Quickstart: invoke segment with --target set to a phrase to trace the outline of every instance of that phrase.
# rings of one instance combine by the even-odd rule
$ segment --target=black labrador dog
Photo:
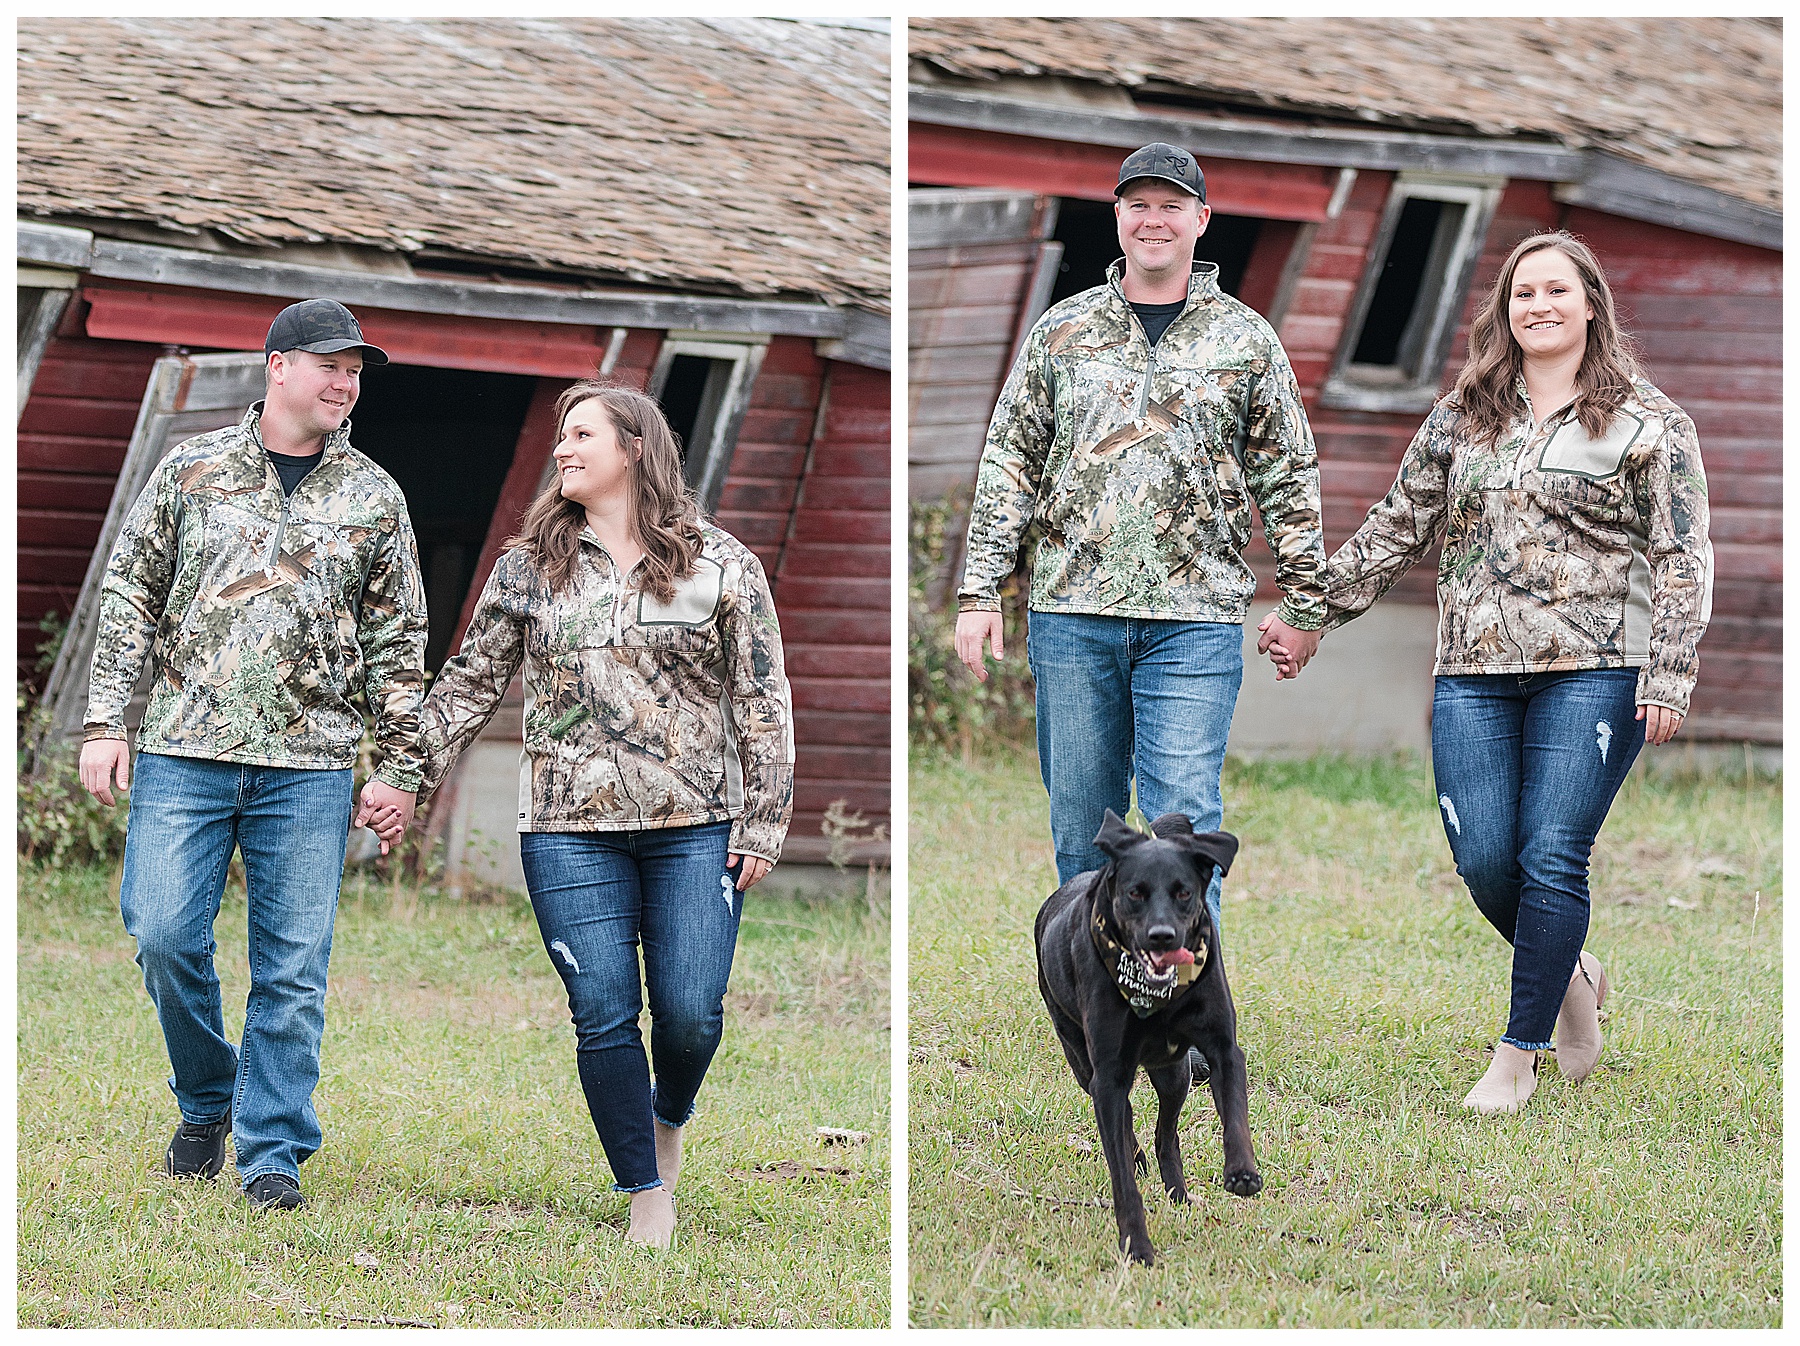
[[[1141,1065],[1156,1088],[1159,1104],[1154,1147],[1163,1184],[1173,1202],[1187,1201],[1177,1123],[1190,1086],[1189,1049],[1197,1046],[1211,1066],[1210,1090],[1223,1127],[1225,1188],[1245,1198],[1263,1189],[1248,1128],[1246,1060],[1235,1039],[1235,1017],[1218,942],[1204,897],[1214,871],[1227,873],[1239,844],[1228,832],[1194,834],[1188,817],[1177,812],[1154,820],[1152,837],[1134,830],[1109,809],[1095,845],[1111,859],[1100,869],[1079,875],[1052,893],[1038,914],[1035,930],[1040,989],[1070,1066],[1092,1099],[1110,1178],[1121,1249],[1131,1260],[1149,1265],[1154,1259],[1135,1169],[1148,1169],[1133,1128],[1130,1091]]]

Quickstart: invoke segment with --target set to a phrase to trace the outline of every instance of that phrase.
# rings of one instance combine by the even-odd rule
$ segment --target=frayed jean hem
[[[1523,1042],[1509,1036],[1503,1036],[1498,1041],[1524,1051],[1541,1051],[1553,1049],[1553,1043],[1548,1041],[1537,1043]]]
[[[633,1187],[624,1186],[615,1181],[611,1186],[611,1191],[632,1194],[653,1189],[664,1185],[660,1177],[649,1183]]]
[[[679,1121],[671,1121],[665,1118],[656,1110],[657,1098],[657,1092],[653,1084],[651,1091],[652,1116],[658,1123],[671,1129],[679,1129],[687,1125],[694,1115],[697,1109],[697,1102],[690,1103],[685,1113]]]

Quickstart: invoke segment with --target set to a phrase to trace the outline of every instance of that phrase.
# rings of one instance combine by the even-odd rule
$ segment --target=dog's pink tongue
[[[1159,973],[1172,966],[1191,964],[1194,960],[1194,955],[1191,950],[1183,947],[1163,953],[1150,952],[1147,956],[1152,967]]]

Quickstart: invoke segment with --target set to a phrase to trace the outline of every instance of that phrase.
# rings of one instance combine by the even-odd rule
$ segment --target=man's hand
[[[1662,745],[1671,740],[1679,729],[1684,718],[1681,714],[1667,707],[1654,704],[1639,704],[1635,718],[1645,722],[1645,740],[1647,744]]]
[[[983,641],[990,641],[994,660],[1002,659],[1004,653],[1002,613],[997,612],[972,611],[959,614],[955,630],[955,646],[959,658],[982,683],[989,678],[983,655]]]
[[[1322,632],[1315,630],[1302,630],[1289,626],[1272,613],[1257,626],[1260,633],[1257,652],[1268,654],[1277,671],[1277,681],[1296,677],[1316,653]]]
[[[118,790],[129,790],[130,758],[128,743],[122,739],[102,738],[84,742],[79,759],[79,775],[82,786],[100,802],[110,807],[115,803],[111,783],[116,772]]]
[[[753,886],[769,873],[773,866],[772,862],[761,856],[732,852],[728,856],[728,868],[731,862],[740,862],[736,889],[741,892]]]
[[[386,855],[400,839],[413,818],[417,797],[416,792],[405,792],[372,778],[364,787],[354,826],[367,826],[375,831],[380,841],[381,854]]]

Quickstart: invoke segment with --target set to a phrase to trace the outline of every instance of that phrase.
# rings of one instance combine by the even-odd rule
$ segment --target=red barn
[[[720,523],[756,550],[775,586],[797,715],[796,816],[784,858],[803,865],[827,858],[821,818],[836,799],[880,824],[889,812],[889,500],[888,37],[872,26],[752,20],[150,19],[25,20],[19,27],[19,611],[22,666],[28,671],[44,613],[72,618],[64,653],[43,694],[63,731],[80,721],[97,580],[121,518],[159,455],[184,436],[236,420],[261,391],[261,344],[271,316],[294,298],[328,296],[349,304],[395,363],[366,375],[353,438],[402,483],[418,535],[431,619],[428,666],[452,653],[496,554],[547,477],[556,394],[597,370],[652,391],[683,437],[688,478]],[[488,855],[501,874],[521,882],[510,834],[521,716],[518,687],[444,791],[453,866]]]
[[[1214,216],[1197,254],[1220,264],[1222,285],[1272,321],[1294,363],[1320,452],[1327,548],[1340,544],[1390,484],[1409,437],[1461,366],[1473,308],[1520,237],[1559,226],[1583,236],[1600,256],[1653,380],[1695,417],[1708,469],[1717,570],[1714,611],[1685,740],[1781,743],[1781,30],[1777,19],[915,19],[909,33],[910,486],[916,498],[972,483],[987,419],[1018,340],[1049,303],[1097,283],[1117,251],[1111,205],[1118,164],[1128,150],[1157,139],[1182,144],[1202,161]],[[1248,674],[1233,736],[1237,748],[1424,746],[1435,601],[1432,564],[1421,564],[1373,612],[1328,640],[1306,677],[1278,688],[1264,674]],[[1273,602],[1272,565],[1259,537],[1251,557]]]

